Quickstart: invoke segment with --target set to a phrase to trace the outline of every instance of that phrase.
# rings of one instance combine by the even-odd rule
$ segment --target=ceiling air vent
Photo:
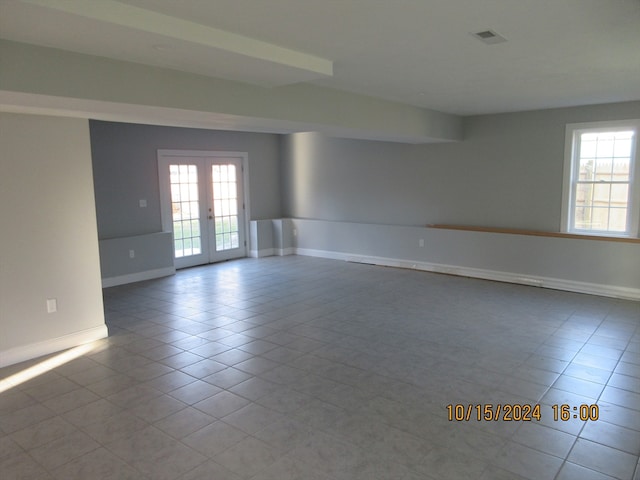
[[[495,44],[499,43],[506,42],[506,38],[503,37],[494,31],[492,30],[486,30],[478,32],[471,34],[484,43],[489,44]]]

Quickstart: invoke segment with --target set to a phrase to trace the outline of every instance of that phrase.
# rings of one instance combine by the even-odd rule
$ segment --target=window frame
[[[633,119],[629,120],[566,124],[565,146],[561,220],[561,232],[565,233],[606,237],[638,238],[640,225],[640,150],[639,146],[640,126],[640,119]],[[623,232],[618,232],[598,230],[587,230],[574,228],[574,218],[577,182],[579,169],[578,146],[581,134],[592,132],[620,131],[622,130],[633,130],[635,139],[631,154],[630,178],[629,183],[630,194],[629,192],[627,231]]]

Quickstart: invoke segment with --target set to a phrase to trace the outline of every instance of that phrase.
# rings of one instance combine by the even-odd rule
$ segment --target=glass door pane
[[[163,231],[171,231],[173,239],[172,248],[174,267],[183,268],[208,263],[209,259],[209,245],[206,208],[207,204],[207,186],[206,163],[200,158],[173,154],[174,150],[160,153],[158,159],[162,225]]]
[[[202,254],[202,244],[198,176],[198,169],[196,164],[170,164],[171,205],[174,239],[174,258],[179,258]]]
[[[233,157],[212,158],[210,166],[211,178],[210,186],[211,198],[209,209],[211,219],[209,229],[209,245],[211,261],[219,261],[234,258],[242,257],[246,255],[244,236],[244,228],[245,222],[244,215],[242,185],[242,159]]]
[[[237,183],[237,177],[236,166],[233,164],[216,164],[212,166],[212,183],[214,204],[215,232],[215,251],[221,251],[235,249],[239,248],[239,233],[238,210]]]

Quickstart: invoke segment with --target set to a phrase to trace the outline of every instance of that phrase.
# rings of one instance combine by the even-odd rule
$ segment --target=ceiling
[[[362,94],[459,115],[472,115],[635,100],[640,100],[640,0],[225,0],[0,0],[0,38],[245,82],[269,88],[303,82]],[[486,45],[471,34],[492,29],[508,41]]]

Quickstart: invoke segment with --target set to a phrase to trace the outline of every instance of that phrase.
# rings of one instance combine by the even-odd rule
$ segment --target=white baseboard
[[[295,253],[295,249],[291,247],[285,248],[280,249],[274,248],[258,250],[251,250],[249,254],[250,258],[261,258],[271,256],[283,256],[292,255]]]
[[[250,250],[249,255],[252,258],[261,258],[265,257],[272,256],[274,255],[275,251],[272,247],[267,249],[255,250]]]
[[[142,281],[174,275],[176,271],[174,267],[166,267],[164,268],[151,270],[113,277],[103,278],[102,281],[102,287],[105,288]]]
[[[410,269],[490,280],[573,292],[632,300],[640,300],[640,289],[611,285],[596,284],[556,278],[535,276],[516,273],[466,267],[373,256],[368,256],[346,253],[311,249],[297,248],[294,253],[298,255],[317,257],[361,263]]]
[[[99,326],[59,337],[14,348],[0,352],[0,368],[18,363],[45,355],[53,353],[104,338],[108,336],[108,330],[105,324]]]
[[[351,254],[347,254],[339,252],[319,250],[302,248],[295,248],[293,252],[297,255],[316,257],[338,260],[350,261],[349,259],[355,255]]]

